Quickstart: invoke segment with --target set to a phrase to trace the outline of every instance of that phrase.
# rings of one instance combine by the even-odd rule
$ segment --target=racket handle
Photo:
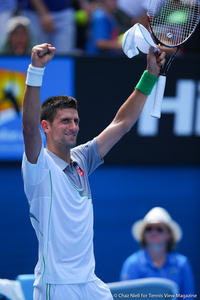
[[[158,79],[156,90],[156,92],[153,107],[151,114],[152,117],[159,118],[161,117],[161,106],[164,94],[165,87],[166,83],[166,76],[164,75],[160,75]]]

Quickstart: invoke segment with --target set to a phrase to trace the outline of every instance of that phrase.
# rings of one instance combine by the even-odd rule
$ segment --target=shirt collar
[[[147,249],[141,249],[141,259],[144,264],[147,264],[155,267],[155,265],[148,252]],[[172,263],[173,261],[174,263],[174,258],[175,260],[173,252],[171,253],[172,252],[168,253],[167,254],[166,259],[164,265],[167,265]]]
[[[69,167],[69,164],[65,161],[59,157],[49,150],[45,148],[45,150],[48,154],[54,161],[63,172],[64,170],[65,169]],[[71,164],[75,166],[76,165],[78,165],[76,161],[71,159]]]

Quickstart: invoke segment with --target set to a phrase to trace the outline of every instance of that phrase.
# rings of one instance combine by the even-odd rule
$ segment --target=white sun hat
[[[132,227],[132,234],[135,239],[140,242],[142,240],[142,236],[145,228],[148,224],[157,224],[162,223],[168,226],[170,229],[174,238],[175,242],[179,242],[181,240],[182,236],[182,232],[181,228],[178,224],[178,223],[173,220],[169,214],[164,208],[160,207],[155,207],[149,211],[142,220],[140,220],[134,223]]]
[[[29,30],[30,22],[30,21],[27,17],[21,16],[16,16],[12,17],[7,23],[7,26],[6,31],[7,29],[7,34],[9,34],[15,30],[18,26],[22,26],[26,28],[28,30]]]

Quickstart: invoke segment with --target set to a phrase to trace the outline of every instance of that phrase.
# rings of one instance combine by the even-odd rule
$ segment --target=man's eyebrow
[[[61,121],[67,120],[71,120],[78,121],[80,122],[80,121],[79,117],[72,118],[70,117],[63,117],[62,116]]]

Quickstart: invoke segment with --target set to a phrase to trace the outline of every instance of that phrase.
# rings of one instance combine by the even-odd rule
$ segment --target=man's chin
[[[74,144],[70,146],[72,147],[70,148],[74,148],[76,145],[76,144]]]
[[[67,148],[72,148],[76,146],[77,142],[77,137],[73,137],[75,138],[67,138],[65,141]]]
[[[70,144],[70,148],[72,148],[76,146],[77,142],[75,141],[76,142],[71,142]]]

